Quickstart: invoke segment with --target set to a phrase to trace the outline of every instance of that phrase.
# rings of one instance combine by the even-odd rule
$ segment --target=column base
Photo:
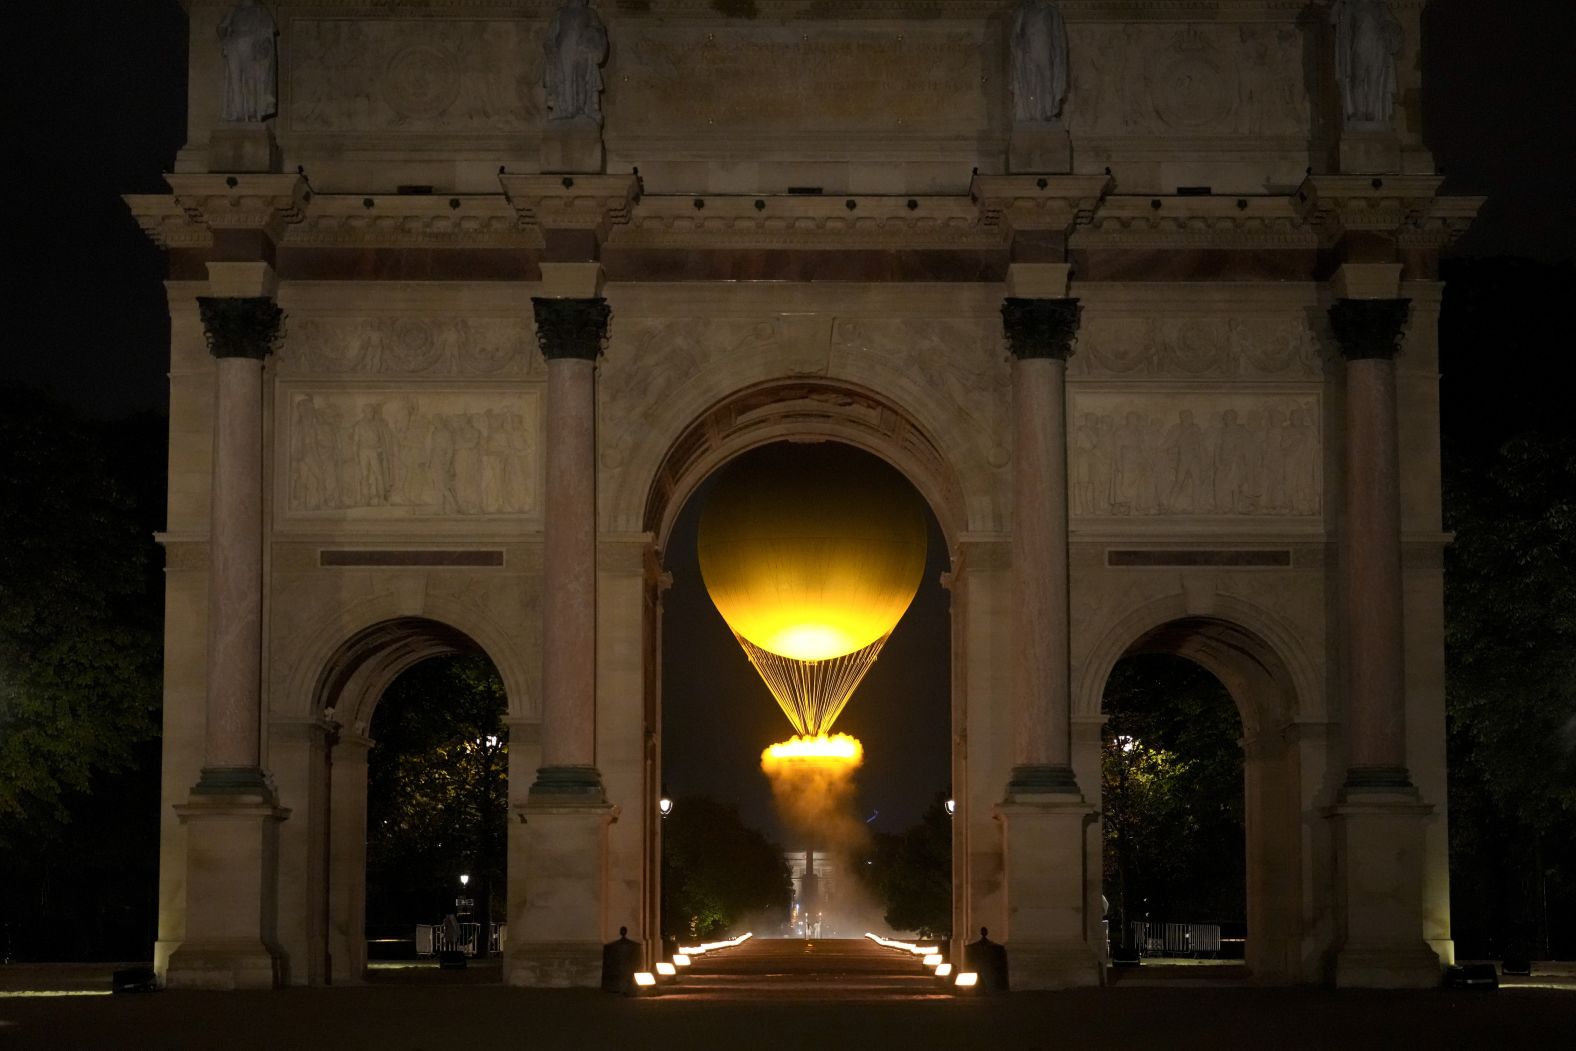
[[[1004,885],[1007,914],[1006,945],[1010,986],[1014,989],[1053,989],[1099,985],[1105,980],[1100,951],[1091,932],[1086,828],[1094,818],[1095,810],[1078,794],[1043,795],[1036,799],[1014,796],[996,808],[1003,827]]]
[[[1341,988],[1420,988],[1437,986],[1443,980],[1440,959],[1424,940],[1423,869],[1424,824],[1433,807],[1419,801],[1416,790],[1371,783],[1398,779],[1395,770],[1353,770],[1342,802],[1332,809],[1340,853],[1340,878],[1342,943],[1334,958],[1334,983]]]
[[[215,941],[195,943],[187,941],[170,954],[163,984],[172,989],[224,990],[271,989],[282,987],[288,980],[287,959],[282,951],[259,942],[238,941],[233,943]]]
[[[507,983],[514,986],[548,988],[600,988],[603,947],[600,942],[536,942],[523,944],[516,950],[511,949],[507,971]]]
[[[260,770],[215,777],[204,770],[204,781],[193,789],[188,802],[174,809],[187,828],[185,936],[168,953],[163,982],[170,988],[221,989],[274,988],[288,983],[288,957],[274,941],[277,904],[277,828],[290,812],[275,806],[272,790],[245,789],[243,783]]]
[[[538,769],[537,776],[529,791],[530,800],[550,804],[571,802],[580,803],[605,803],[605,793],[599,770],[592,766],[545,766]]]
[[[1007,791],[1007,800],[1012,801],[1022,797],[1042,798],[1049,796],[1064,800],[1069,797],[1074,797],[1081,802],[1083,798],[1073,768],[1065,765],[1035,764],[1018,766],[1013,768]]]
[[[505,959],[505,980],[512,985],[554,987],[599,987],[602,945],[605,939],[609,826],[617,817],[617,808],[600,801],[600,784],[594,802],[560,794],[539,794],[534,785],[528,803],[515,807],[517,818],[525,824],[521,845],[523,902],[511,903],[509,947]]]
[[[1015,939],[1007,948],[1010,986],[1014,990],[1048,990],[1100,986],[1105,982],[1104,967],[1086,945],[1024,943]]]

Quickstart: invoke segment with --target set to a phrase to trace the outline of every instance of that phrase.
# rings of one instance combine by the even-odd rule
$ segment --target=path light
[[[677,973],[677,969],[673,962],[661,961],[655,965],[657,975],[661,977],[670,979],[676,977]]]
[[[677,967],[683,968],[691,966],[691,959],[689,955],[682,953],[678,953],[673,956],[672,961]]]
[[[941,964],[943,960],[943,956],[939,953],[935,953],[927,954],[923,959],[924,966],[931,967],[935,967]]]
[[[959,972],[956,976],[955,983],[955,987],[961,989],[971,989],[977,987],[978,983],[978,972]]]
[[[953,965],[949,963],[941,963],[934,969],[934,974],[937,978],[945,980],[951,977],[953,969]]]

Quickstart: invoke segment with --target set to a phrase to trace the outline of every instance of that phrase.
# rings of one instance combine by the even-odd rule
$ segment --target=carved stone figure
[[[549,110],[548,119],[554,121],[584,119],[601,123],[600,96],[603,84],[599,67],[608,54],[608,39],[605,26],[584,0],[568,0],[551,21],[544,43],[545,60],[543,76]]]
[[[1332,6],[1331,17],[1336,29],[1336,70],[1346,120],[1350,123],[1387,123],[1393,115],[1396,90],[1396,60],[1404,40],[1402,27],[1390,12],[1387,0],[1339,0]]]
[[[1056,5],[1048,0],[1024,0],[1014,13],[1010,36],[1011,76],[1014,95],[1014,115],[1017,122],[1049,122],[1060,116],[1068,91],[1068,44],[1064,20]]]
[[[255,0],[240,0],[221,18],[217,31],[225,68],[223,119],[232,122],[260,122],[274,115],[277,109],[277,58],[276,43],[277,27],[269,11]]]

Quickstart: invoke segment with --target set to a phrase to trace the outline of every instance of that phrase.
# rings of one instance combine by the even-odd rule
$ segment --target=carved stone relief
[[[832,340],[834,354],[866,356],[879,359],[883,367],[904,376],[952,406],[965,420],[968,431],[984,439],[988,457],[994,466],[1004,465],[1009,457],[1001,438],[1008,411],[1010,367],[1002,347],[999,320],[915,319],[842,319],[834,322]]]
[[[699,33],[693,26],[625,26],[618,35],[618,77],[610,81],[608,93],[620,100],[609,108],[610,129],[632,136],[759,133],[763,127],[825,133],[868,131],[931,134],[959,131],[972,135],[988,123],[987,90],[981,84],[1000,75],[986,65],[983,22],[966,28],[907,26],[902,33],[822,24],[812,33],[786,27],[716,26]]]
[[[1165,376],[1190,377],[1315,378],[1322,373],[1322,350],[1312,330],[1302,317],[1124,317],[1100,316],[1085,318],[1075,354],[1069,361],[1070,376]]]
[[[529,323],[522,318],[381,316],[311,316],[291,321],[289,331],[275,362],[284,374],[359,374],[500,377],[525,375],[535,369],[539,361]]]
[[[1303,73],[1303,39],[1291,25],[1121,25],[1085,23],[1072,26],[1073,86],[1067,102],[1067,119],[1074,132],[1090,135],[1295,135],[1305,132],[1310,118]]]
[[[539,500],[540,398],[537,392],[296,391],[283,396],[282,448],[286,451],[285,498],[291,515],[332,513],[337,517],[396,519],[430,516],[520,515],[536,512]]]
[[[294,18],[289,27],[288,125],[295,132],[361,132],[416,131],[457,133],[534,131],[541,117],[542,25],[513,20],[451,19],[386,19],[360,18]]]
[[[1312,516],[1321,512],[1321,419],[1317,395],[1075,392],[1068,422],[1070,507],[1074,515],[1134,517],[1168,515]]]

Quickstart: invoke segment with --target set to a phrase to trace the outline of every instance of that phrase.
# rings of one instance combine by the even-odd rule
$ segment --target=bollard
[[[619,940],[604,944],[601,987],[604,991],[631,994],[636,992],[634,974],[641,969],[642,951],[641,944],[627,938],[627,927],[621,927]]]
[[[988,939],[988,928],[980,927],[980,939],[964,947],[964,970],[978,973],[978,987],[984,992],[1006,992],[1009,987],[1007,958],[1005,946]]]

